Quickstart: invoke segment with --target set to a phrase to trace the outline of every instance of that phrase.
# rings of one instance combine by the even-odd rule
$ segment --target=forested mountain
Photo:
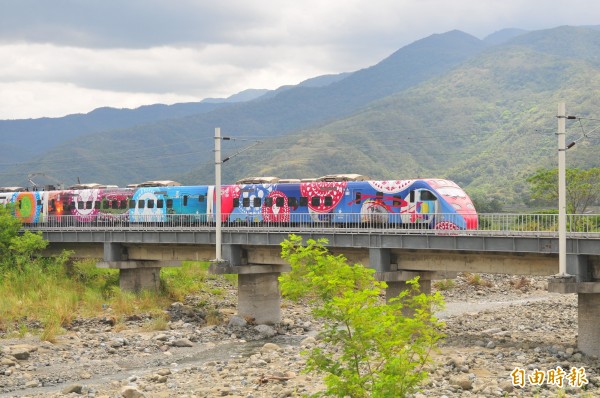
[[[214,127],[221,127],[222,134],[237,137],[241,140],[223,142],[223,156],[230,155],[258,140],[263,142],[235,157],[223,167],[223,181],[227,183],[248,175],[276,175],[284,177],[305,177],[344,172],[360,173],[380,178],[445,177],[455,180],[475,196],[498,199],[510,206],[521,205],[528,200],[525,178],[540,167],[554,167],[556,160],[556,121],[557,103],[564,101],[570,114],[599,120],[600,60],[600,31],[596,28],[561,27],[553,29],[530,32],[515,30],[502,31],[482,40],[458,31],[427,37],[401,49],[374,66],[348,74],[325,77],[315,86],[309,84],[287,87],[267,93],[251,101],[215,105],[215,109],[115,130],[106,122],[107,129],[68,140],[28,162],[22,161],[0,174],[0,185],[22,184],[26,173],[43,170],[68,182],[76,180],[124,184],[151,179],[167,178],[190,184],[214,182]],[[600,135],[591,134],[567,153],[569,167],[599,167],[597,152]],[[582,120],[581,124],[570,123],[568,138],[572,140],[596,127],[593,120]],[[20,138],[26,142],[27,131]]]
[[[174,176],[204,163],[213,157],[214,127],[221,127],[226,132],[264,138],[282,135],[300,129],[318,125],[349,115],[375,99],[381,98],[447,72],[464,60],[484,48],[484,44],[474,37],[454,30],[442,35],[434,35],[416,42],[399,50],[378,64],[353,73],[342,79],[323,86],[312,84],[308,86],[300,85],[280,91],[275,95],[246,102],[229,104],[205,113],[117,130],[111,130],[83,135],[56,146],[34,160],[20,163],[4,172],[8,184],[23,184],[23,177],[31,170],[47,169],[48,173],[55,176],[61,175],[64,181],[80,179],[116,183],[120,185],[147,179]]]

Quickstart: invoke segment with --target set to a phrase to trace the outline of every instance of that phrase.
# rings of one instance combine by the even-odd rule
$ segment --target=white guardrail
[[[508,213],[478,214],[475,228],[465,228],[464,225],[475,225],[475,216],[466,224],[462,215],[452,214],[397,214],[381,213],[359,214],[297,214],[287,215],[265,215],[262,221],[258,221],[258,215],[246,214],[235,214],[246,219],[230,222],[222,222],[223,231],[240,230],[255,231],[264,230],[286,232],[304,231],[317,232],[321,231],[328,232],[386,233],[395,234],[475,235],[544,236],[553,237],[558,236],[558,214],[512,214]],[[49,216],[44,222],[32,223],[23,222],[24,228],[37,231],[114,230],[150,231],[155,230],[210,230],[216,228],[212,215],[154,215],[104,214],[99,216]],[[600,214],[567,214],[567,234],[600,239]]]

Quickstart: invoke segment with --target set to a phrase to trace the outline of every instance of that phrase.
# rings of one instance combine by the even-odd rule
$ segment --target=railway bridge
[[[393,228],[380,224],[356,226],[317,223],[299,226],[269,225],[226,225],[221,228],[219,240],[215,226],[186,223],[180,220],[158,224],[93,225],[75,222],[28,226],[33,230],[40,230],[50,243],[46,254],[51,255],[66,249],[75,251],[76,256],[100,259],[97,266],[120,269],[120,285],[125,290],[152,289],[158,288],[160,267],[179,266],[183,260],[208,261],[215,259],[215,242],[222,241],[223,262],[213,262],[210,269],[213,273],[238,275],[238,314],[255,318],[257,323],[276,323],[280,321],[280,299],[278,276],[290,268],[280,257],[280,243],[293,233],[305,239],[327,238],[330,252],[344,255],[352,263],[360,263],[375,269],[377,278],[388,283],[387,298],[396,297],[406,286],[406,281],[418,275],[424,292],[431,292],[431,280],[450,278],[461,272],[549,276],[549,292],[578,294],[578,347],[583,353],[600,356],[600,274],[600,233],[588,215],[585,222],[570,220],[569,225],[579,225],[567,232],[567,276],[557,276],[559,269],[559,248],[558,235],[548,214],[534,220],[528,215],[522,225],[514,221],[519,215],[498,215],[487,221],[480,214],[479,230],[451,230],[449,231]],[[503,221],[511,219],[511,227]]]

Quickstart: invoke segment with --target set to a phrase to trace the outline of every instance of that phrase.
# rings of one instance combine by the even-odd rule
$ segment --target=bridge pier
[[[391,254],[391,250],[386,248],[369,248],[369,265],[376,271],[374,275],[377,280],[386,282],[388,286],[386,290],[386,301],[396,297],[403,291],[410,289],[406,281],[410,280],[418,276],[420,289],[422,293],[431,294],[431,281],[437,279],[455,278],[458,272],[445,271],[447,272],[433,271],[411,271],[398,269],[397,261]]]
[[[570,275],[566,277],[556,276],[551,278],[548,284],[548,291],[552,293],[559,293],[564,294],[573,293],[577,293],[578,297],[578,329],[577,346],[579,350],[585,354],[600,357],[600,313],[600,256],[594,256],[567,254],[567,271]]]
[[[136,260],[128,260],[127,248],[120,243],[108,242],[104,242],[104,261],[96,263],[98,268],[104,268],[119,269],[119,284],[122,291],[138,292],[142,290],[147,290],[158,291],[160,288],[160,273],[161,267],[172,266],[181,266],[181,261]]]
[[[238,316],[253,319],[256,324],[278,324],[281,320],[281,311],[280,306],[281,298],[278,279],[281,272],[291,271],[290,265],[258,265],[248,264],[247,256],[240,244],[223,244],[222,253],[225,263],[213,263],[210,267],[210,272],[216,274],[238,274]]]

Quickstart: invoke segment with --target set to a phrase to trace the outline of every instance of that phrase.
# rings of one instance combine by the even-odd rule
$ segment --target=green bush
[[[320,337],[325,346],[319,345],[308,352],[307,371],[315,371],[324,375],[326,390],[313,396],[360,397],[404,397],[414,392],[427,376],[425,366],[431,362],[431,353],[443,335],[442,330],[443,324],[433,316],[433,312],[443,306],[443,300],[440,294],[427,295],[420,292],[417,278],[407,282],[410,288],[386,304],[381,298],[382,289],[386,287],[386,283],[376,281],[373,276],[374,270],[359,265],[349,266],[344,256],[332,256],[325,247],[327,240],[309,240],[303,247],[301,238],[293,235],[282,243],[282,257],[290,263],[292,270],[280,277],[281,289],[284,296],[294,300],[309,298],[315,316],[325,321]]]

